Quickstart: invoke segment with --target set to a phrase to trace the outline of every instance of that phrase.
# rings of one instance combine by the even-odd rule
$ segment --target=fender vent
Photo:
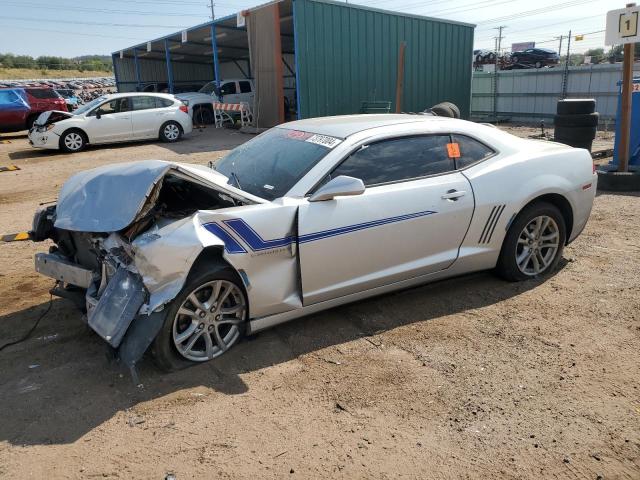
[[[491,239],[498,221],[504,210],[506,205],[498,205],[493,207],[488,218],[481,234],[478,242],[481,244],[485,244],[489,243]]]

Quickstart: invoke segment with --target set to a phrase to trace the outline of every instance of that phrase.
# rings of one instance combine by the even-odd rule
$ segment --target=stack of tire
[[[450,102],[442,102],[437,104],[426,110],[424,113],[430,113],[436,116],[446,117],[451,118],[460,118],[460,111],[458,107],[454,103]]]
[[[564,99],[557,102],[557,114],[554,118],[554,125],[555,129],[554,138],[555,141],[561,143],[577,148],[584,148],[591,151],[593,141],[596,135],[597,127],[599,119],[599,114],[595,112],[596,104],[595,99]]]

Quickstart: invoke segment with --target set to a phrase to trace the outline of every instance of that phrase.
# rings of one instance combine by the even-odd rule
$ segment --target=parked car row
[[[90,89],[115,87],[115,77],[101,77],[101,78],[58,80],[0,80],[0,88],[48,88],[61,89],[84,90]]]

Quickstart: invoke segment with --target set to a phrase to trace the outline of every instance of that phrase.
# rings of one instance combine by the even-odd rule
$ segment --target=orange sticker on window
[[[457,143],[448,143],[447,146],[448,157],[451,158],[460,158],[460,151],[459,144]]]

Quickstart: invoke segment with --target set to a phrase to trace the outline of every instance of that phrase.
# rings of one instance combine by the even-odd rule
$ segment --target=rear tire
[[[160,140],[167,143],[172,143],[177,142],[181,138],[183,133],[182,128],[179,123],[173,121],[169,121],[162,125],[160,129],[159,136]]]
[[[566,227],[565,220],[560,211],[555,205],[545,202],[537,202],[527,206],[517,215],[505,237],[496,269],[497,273],[503,278],[509,281],[520,281],[545,276],[555,269],[561,257],[566,240]]]
[[[151,353],[155,361],[162,369],[169,371],[181,369],[216,358],[238,343],[245,334],[248,315],[248,300],[243,284],[231,268],[217,265],[212,267],[209,263],[209,268],[203,265],[192,273],[181,291],[166,309],[164,324],[151,346]],[[194,294],[203,308],[198,308],[189,298]],[[220,310],[224,308],[228,311],[232,310],[240,306],[234,317]],[[214,299],[213,290],[215,285],[221,285],[218,294]],[[179,311],[193,312],[195,315],[182,315]],[[228,315],[220,320],[215,317],[221,315]],[[187,331],[196,328],[191,334]],[[193,339],[194,344],[187,348]],[[228,289],[228,296],[223,298]],[[181,335],[186,337],[181,341]],[[237,323],[224,323],[233,321]],[[199,334],[200,338],[194,339]]]

